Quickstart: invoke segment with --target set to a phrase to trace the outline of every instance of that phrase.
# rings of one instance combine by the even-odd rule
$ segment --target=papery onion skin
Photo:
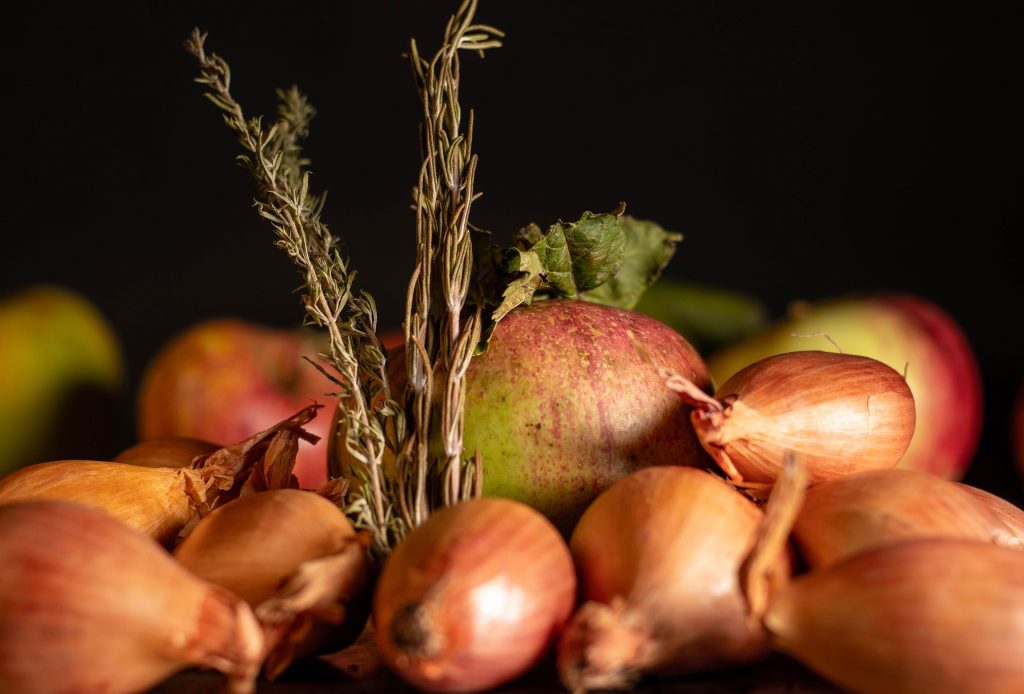
[[[166,545],[172,544],[177,535],[196,513],[192,498],[188,491],[190,470],[142,467],[110,462],[70,460],[36,464],[14,472],[0,480],[0,504],[30,500],[73,501],[103,510],[120,521]]]
[[[251,691],[263,648],[262,633],[249,607],[232,595],[191,575],[150,539],[130,529],[101,511],[71,502],[20,502],[0,507],[0,616],[0,691],[42,694],[62,692],[117,694],[146,690],[175,672],[190,666],[213,667],[236,678],[234,691]]]
[[[973,496],[984,505],[1004,523],[1011,528],[1014,537],[1024,539],[1024,511],[1009,501],[989,492],[976,487],[958,482],[957,486]]]
[[[808,489],[793,531],[796,542],[809,566],[813,568],[824,566],[869,549],[903,541],[930,538],[955,538],[968,539],[1024,549],[1024,526],[1017,527],[993,509],[992,503],[968,491],[964,486],[921,471],[905,469],[863,471],[829,481]]]
[[[848,354],[857,354],[878,359],[902,373],[906,370],[908,384],[914,394],[917,418],[913,440],[898,466],[922,470],[950,479],[960,479],[972,461],[981,434],[983,419],[982,379],[974,354],[965,334],[951,315],[923,297],[885,292],[829,298],[812,304],[794,304],[785,320],[747,340],[711,355],[708,365],[717,382],[722,383],[744,366],[768,356],[792,351],[824,348],[831,340]]]
[[[314,404],[250,438],[196,458],[190,466],[178,468],[146,467],[113,462],[72,460],[43,463],[30,466],[0,479],[0,503],[31,500],[64,500],[82,503],[105,511],[113,517],[171,547],[183,531],[205,513],[230,496],[249,490],[264,488],[273,481],[287,485],[291,480],[298,439],[311,436],[300,427],[315,417],[318,406]]]
[[[257,609],[257,616],[263,617],[260,607],[280,594],[308,563],[346,551],[348,560],[323,579],[329,581],[310,608],[275,616],[275,622],[283,622],[268,639],[273,655],[268,659],[267,676],[271,678],[297,660],[310,655],[340,650],[356,639],[366,622],[370,611],[370,565],[364,546],[341,509],[314,492],[291,489],[279,489],[247,495],[217,508],[198,523],[174,551],[174,557],[198,577],[231,591]],[[320,614],[325,602],[330,611],[340,608],[338,617]]]
[[[729,378],[718,390],[715,397],[725,408],[717,413],[694,409],[690,418],[705,449],[733,481],[770,485],[776,478],[787,454],[799,456],[807,471],[811,485],[857,471],[896,467],[912,438],[915,421],[914,399],[902,375],[880,362],[864,357],[835,353],[808,351],[772,356],[750,365]]]
[[[283,489],[252,494],[227,503],[207,515],[174,550],[174,557],[197,576],[228,589],[254,606],[270,598],[302,562],[336,552],[356,534],[342,511],[329,501],[309,491]]]
[[[568,618],[575,600],[576,580],[569,551],[557,529],[538,512],[518,502],[497,498],[478,498],[435,512],[425,523],[411,532],[395,549],[383,567],[374,598],[373,622],[383,659],[404,679],[421,690],[444,692],[478,691],[495,687],[526,672],[544,656]]]
[[[124,450],[115,457],[113,461],[146,467],[162,467],[179,468],[191,466],[197,457],[208,455],[219,449],[220,445],[203,440],[185,437],[172,437],[141,441]]]
[[[764,514],[757,506],[718,477],[696,468],[661,466],[633,473],[606,490],[584,513],[570,540],[583,599],[612,607],[595,625],[580,622],[582,612],[575,614],[560,641],[558,664],[564,683],[572,690],[626,686],[646,672],[673,674],[706,671],[758,661],[769,651],[766,632],[748,621],[746,603],[739,585],[739,568],[748,553]],[[783,578],[790,574],[787,557],[779,560],[775,571]]]
[[[943,539],[910,541],[860,553],[831,566],[809,572],[774,594],[764,619],[775,646],[836,683],[855,692],[905,694],[960,694],[970,692],[1018,694],[1024,690],[1024,552],[973,541]]]

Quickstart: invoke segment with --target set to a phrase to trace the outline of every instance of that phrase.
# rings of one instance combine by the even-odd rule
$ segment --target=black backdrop
[[[1010,465],[1008,409],[1023,372],[1016,328],[1024,295],[1019,264],[1021,117],[1011,51],[1020,29],[1000,6],[978,3],[918,12],[889,2],[884,11],[843,3],[624,2],[620,3],[484,0],[477,17],[508,32],[506,46],[480,59],[463,57],[463,101],[476,111],[477,188],[485,194],[474,209],[474,222],[504,235],[532,220],[542,224],[626,201],[631,212],[687,234],[668,272],[676,277],[754,292],[780,313],[788,302],[862,289],[913,291],[942,305],[961,323],[976,349],[985,379],[987,415],[981,453],[967,479],[1021,500],[1021,486]],[[252,113],[272,113],[274,87],[298,83],[319,110],[306,152],[313,158],[314,185],[331,191],[325,216],[380,307],[383,323],[398,324],[413,249],[410,192],[418,167],[418,106],[409,67],[400,57],[412,35],[432,54],[455,1],[349,3],[130,3],[72,8],[46,2],[29,4],[19,22],[9,21],[3,43],[4,194],[1,293],[38,280],[56,282],[82,290],[109,316],[124,342],[132,390],[148,358],[171,334],[205,317],[232,315],[279,326],[300,322],[296,273],[251,208],[252,186],[232,161],[236,145],[192,80],[195,65],[180,45],[194,24],[210,32],[208,47],[228,58],[234,69],[234,93]],[[122,441],[133,438],[129,403],[123,418]]]

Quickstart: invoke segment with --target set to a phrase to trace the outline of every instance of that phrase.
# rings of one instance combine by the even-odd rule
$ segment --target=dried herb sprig
[[[261,189],[256,203],[257,211],[274,225],[278,244],[302,270],[308,292],[303,298],[308,322],[328,330],[330,354],[320,355],[335,369],[333,375],[318,365],[341,389],[339,411],[343,419],[344,444],[351,455],[362,464],[367,483],[355,490],[348,509],[358,524],[373,531],[376,550],[386,553],[396,538],[404,535],[403,521],[394,512],[389,500],[397,496],[391,481],[382,472],[381,462],[387,445],[397,448],[397,441],[388,441],[389,430],[400,440],[404,430],[402,410],[392,398],[387,381],[385,352],[376,334],[377,309],[369,293],[353,293],[354,274],[338,250],[336,241],[320,218],[325,196],[309,194],[308,161],[302,158],[301,145],[315,111],[296,88],[279,92],[279,119],[267,130],[259,118],[246,119],[241,107],[230,93],[230,67],[221,57],[205,51],[205,35],[195,29],[185,47],[199,60],[200,76],[196,81],[208,88],[207,97],[223,111],[224,120],[246,152],[237,158],[253,176]],[[389,417],[395,420],[394,428],[387,427]]]
[[[469,223],[470,208],[479,195],[473,188],[478,157],[472,152],[473,114],[463,132],[459,90],[460,77],[459,50],[474,50],[482,56],[486,49],[501,46],[502,31],[473,21],[477,0],[465,0],[447,25],[442,46],[429,62],[421,57],[415,39],[411,43],[410,59],[423,107],[421,130],[422,164],[415,192],[417,245],[416,265],[408,289],[405,326],[407,369],[406,406],[411,419],[408,435],[399,454],[399,469],[414,479],[414,496],[400,505],[408,514],[406,520],[412,526],[423,522],[436,502],[446,505],[479,493],[481,472],[479,456],[468,466],[461,459],[466,372],[481,334],[481,309],[464,310],[473,277],[473,254]],[[429,442],[434,414],[439,415],[438,429],[443,448],[441,460],[432,460]],[[444,387],[438,413],[432,410],[434,384]]]
[[[477,0],[465,0],[447,24],[442,47],[429,62],[420,57],[415,40],[411,44],[410,58],[423,106],[421,134],[423,160],[416,188],[417,261],[408,289],[405,326],[408,375],[404,409],[393,400],[388,382],[385,353],[376,334],[377,316],[372,296],[351,291],[354,277],[320,215],[326,196],[311,195],[301,146],[315,112],[298,90],[279,91],[278,120],[266,131],[260,118],[247,119],[230,92],[230,70],[225,60],[204,50],[205,35],[195,30],[185,47],[199,60],[201,74],[197,81],[209,88],[206,96],[224,112],[224,119],[246,152],[238,158],[261,187],[256,209],[275,227],[278,244],[303,271],[308,294],[303,297],[308,321],[328,330],[331,353],[323,356],[337,373],[328,375],[341,387],[339,410],[346,449],[360,465],[351,468],[365,483],[354,487],[347,511],[357,524],[373,531],[376,551],[386,554],[411,528],[423,522],[437,505],[447,505],[482,493],[481,459],[477,453],[469,463],[462,460],[462,429],[466,372],[481,334],[481,308],[465,308],[474,273],[468,213],[478,195],[473,188],[477,159],[472,152],[473,115],[464,132],[459,97],[459,50],[483,51],[500,45],[501,31],[473,22]],[[430,449],[431,428],[435,415],[443,449],[439,460]],[[386,447],[397,452],[396,463],[386,475],[382,462]],[[436,383],[444,388],[437,413],[432,392]]]

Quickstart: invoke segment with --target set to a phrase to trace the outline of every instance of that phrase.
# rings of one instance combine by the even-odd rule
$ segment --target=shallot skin
[[[293,662],[306,656],[340,650],[354,641],[366,623],[370,608],[371,566],[363,545],[341,508],[315,492],[293,489],[277,489],[246,495],[219,507],[203,518],[174,550],[174,557],[198,577],[231,591],[250,604],[263,624],[273,627],[267,635],[268,655],[264,673],[271,680]],[[295,595],[301,585],[302,596]]]
[[[342,511],[328,500],[312,492],[293,489],[279,489],[248,495],[217,508],[203,519],[174,550],[174,557],[197,576],[228,589],[254,606],[271,598],[302,562],[335,553],[355,537],[355,532]]]
[[[113,461],[145,467],[161,467],[178,468],[190,466],[197,457],[206,456],[221,448],[221,445],[198,439],[183,437],[167,437],[169,438],[151,439],[139,442],[122,451],[115,457]]]
[[[187,469],[146,467],[99,461],[68,460],[35,464],[16,471],[0,480],[0,503],[34,500],[72,501],[102,509],[122,522],[164,544],[171,544],[185,525],[195,514],[194,501],[189,492],[190,485],[187,476],[194,473]]]
[[[747,606],[739,584],[740,568],[751,547],[764,514],[755,504],[718,477],[706,471],[690,467],[660,466],[637,471],[608,488],[586,511],[569,540],[586,606],[606,614],[597,620],[588,620],[582,608],[572,619],[559,645],[559,669],[566,684],[575,690],[625,687],[645,672],[676,674],[706,671],[753,662],[770,652],[766,631],[747,619]],[[782,556],[775,567],[779,577],[789,576],[788,557]]]
[[[764,619],[775,646],[836,683],[855,692],[886,694],[961,694],[971,692],[1018,694],[1024,690],[1024,553],[999,546],[963,540],[938,539],[910,541],[863,552],[838,563],[807,573],[773,595]]]
[[[957,482],[956,485],[974,497],[985,506],[1007,526],[1012,529],[1013,537],[1024,545],[1024,511],[1012,503],[996,495],[973,486]]]
[[[839,353],[804,351],[771,356],[734,373],[718,390],[715,397],[723,406],[719,411],[695,409],[690,418],[705,449],[733,481],[760,484],[772,484],[787,455],[798,455],[807,470],[811,485],[861,470],[896,467],[911,442],[915,424],[915,407],[912,394],[902,375],[875,359]]]
[[[144,691],[179,670],[191,666],[212,667],[237,678],[235,691],[250,691],[258,670],[263,647],[263,635],[251,610],[237,598],[192,576],[153,541],[101,512],[74,502],[19,502],[0,507],[0,561],[4,567],[0,574],[0,692],[118,694]]]
[[[374,598],[373,624],[384,660],[404,679],[421,690],[444,692],[479,691],[495,687],[526,672],[544,656],[569,617],[575,600],[576,580],[568,548],[556,528],[538,512],[518,502],[497,498],[479,498],[440,510],[409,534],[396,548],[383,567]]]
[[[934,538],[960,538],[1024,549],[1024,525],[1014,522],[1013,510],[1024,516],[1008,502],[976,489],[921,471],[906,469],[887,469],[860,472],[825,482],[808,489],[792,532],[804,558],[813,569],[869,549],[908,540]]]

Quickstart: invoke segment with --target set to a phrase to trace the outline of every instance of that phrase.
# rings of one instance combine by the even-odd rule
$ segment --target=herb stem
[[[246,153],[238,158],[255,178],[262,193],[256,203],[257,211],[274,225],[278,244],[303,271],[308,294],[303,296],[308,320],[328,330],[330,355],[324,355],[336,372],[332,374],[317,366],[343,389],[339,401],[347,450],[365,467],[369,480],[369,498],[362,501],[370,507],[364,522],[373,532],[377,549],[386,553],[390,546],[387,494],[379,471],[386,443],[387,406],[373,407],[374,396],[383,392],[383,403],[392,400],[386,377],[386,359],[376,332],[376,308],[369,294],[353,295],[354,275],[338,252],[336,241],[320,218],[324,197],[309,194],[309,172],[302,170],[307,162],[301,158],[299,142],[305,135],[314,112],[297,89],[278,92],[280,117],[268,131],[260,118],[246,119],[242,108],[230,92],[230,69],[225,61],[214,54],[207,54],[204,45],[206,36],[195,29],[185,46],[199,61],[200,76],[196,81],[208,87],[207,97],[224,112],[224,120]]]

